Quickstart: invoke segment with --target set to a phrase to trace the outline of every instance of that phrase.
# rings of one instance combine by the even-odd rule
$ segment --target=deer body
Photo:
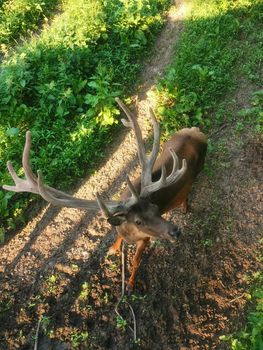
[[[182,164],[182,159],[185,159],[187,163],[187,170],[178,182],[166,187],[161,188],[146,199],[142,199],[137,203],[131,207],[125,221],[118,226],[116,228],[119,235],[114,245],[110,248],[110,252],[114,252],[119,251],[122,239],[131,244],[136,244],[137,247],[133,263],[132,273],[127,286],[128,290],[132,291],[135,281],[135,274],[140,262],[143,251],[151,239],[161,238],[168,239],[172,241],[180,236],[180,230],[174,225],[162,218],[161,215],[181,205],[183,213],[186,213],[188,208],[188,194],[192,186],[193,181],[203,167],[207,148],[207,138],[197,127],[183,129],[174,134],[172,138],[163,146],[163,150],[157,159],[152,172],[153,182],[158,181],[161,175],[163,165],[165,166],[168,175],[172,172],[173,164],[173,160],[169,151],[169,148],[174,150],[178,157],[179,161],[179,168]],[[141,181],[140,177],[135,180],[133,184],[137,192],[140,193]],[[122,194],[121,199],[124,201],[128,199],[130,195],[128,187]],[[140,225],[136,225],[135,217],[139,218]]]
[[[179,168],[182,164],[182,159],[185,159],[187,163],[187,170],[179,181],[169,186],[162,188],[150,196],[150,201],[158,206],[162,214],[184,203],[184,201],[191,188],[193,181],[203,167],[207,148],[207,138],[198,128],[194,127],[192,128],[185,128],[175,133],[170,140],[163,145],[163,150],[154,165],[152,175],[153,181],[156,181],[160,178],[162,165],[166,165],[167,175],[171,173],[173,165],[173,160],[168,149],[171,148],[175,151],[179,159]],[[140,176],[133,183],[137,191],[140,192]],[[121,197],[122,200],[126,200],[130,194],[128,187],[124,192]]]
[[[136,137],[138,155],[142,170],[141,176],[132,184],[127,176],[127,188],[122,195],[120,201],[103,201],[97,193],[97,200],[88,200],[74,197],[66,193],[45,185],[40,170],[36,175],[31,171],[30,162],[31,133],[27,132],[25,145],[23,153],[22,162],[26,178],[19,178],[9,160],[7,164],[8,169],[16,185],[4,185],[4,189],[17,192],[32,192],[40,195],[47,201],[55,205],[86,209],[93,211],[101,210],[112,225],[116,227],[118,233],[118,237],[110,251],[119,251],[122,239],[130,243],[136,243],[136,252],[133,260],[132,271],[127,287],[130,292],[134,287],[136,271],[139,265],[143,251],[151,239],[167,239],[173,241],[179,237],[181,231],[175,224],[164,219],[161,215],[178,206],[182,206],[183,212],[187,212],[187,197],[195,178],[203,166],[207,145],[206,136],[197,128],[181,129],[164,145],[163,150],[158,158],[160,139],[160,132],[159,125],[151,109],[149,110],[153,125],[154,133],[154,140],[151,155],[147,155],[143,141],[141,131],[136,118],[117,97],[116,101],[128,118],[121,121],[125,126],[133,129]]]

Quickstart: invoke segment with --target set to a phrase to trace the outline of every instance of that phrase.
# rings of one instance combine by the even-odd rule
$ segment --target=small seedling
[[[82,285],[82,287],[79,298],[81,299],[79,300],[87,300],[88,297],[90,293],[90,289],[88,283],[86,282],[85,281]]]
[[[122,316],[118,315],[117,318],[117,328],[125,330],[123,329],[125,329],[127,325],[127,321],[125,319],[124,320]]]
[[[71,340],[72,347],[78,347],[83,343],[87,341],[89,337],[89,333],[86,331],[84,331],[74,330],[71,334],[70,338]]]
[[[206,239],[201,241],[204,246],[207,247],[212,247],[213,245],[213,240],[211,239]]]

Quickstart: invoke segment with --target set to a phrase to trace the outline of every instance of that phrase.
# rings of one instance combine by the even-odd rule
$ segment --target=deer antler
[[[117,201],[106,201],[103,207],[101,204],[102,201],[97,193],[97,200],[88,200],[74,197],[66,193],[44,184],[43,181],[41,171],[38,171],[37,177],[32,171],[30,165],[31,134],[31,132],[27,130],[26,136],[26,140],[22,159],[22,163],[25,174],[25,178],[20,178],[15,171],[10,161],[7,162],[7,166],[10,174],[15,182],[15,186],[5,185],[2,187],[6,190],[17,192],[28,192],[41,195],[44,199],[54,205],[87,209],[94,211],[102,210],[107,218],[112,215],[117,211],[126,210],[128,205],[132,202],[136,202],[138,198],[136,197],[134,192],[128,203],[125,203]],[[106,206],[108,207],[106,211]]]
[[[175,152],[171,148],[169,150],[173,159],[173,168],[171,174],[167,177],[165,166],[162,166],[162,173],[160,178],[157,182],[152,182],[152,173],[153,167],[159,152],[160,136],[160,128],[155,116],[151,108],[148,109],[151,117],[154,131],[154,140],[151,155],[147,157],[141,131],[136,118],[122,102],[119,98],[115,98],[117,103],[127,116],[128,120],[122,119],[124,125],[133,129],[136,137],[139,160],[142,168],[141,181],[141,191],[139,196],[134,187],[127,176],[127,184],[132,196],[126,202],[116,201],[107,201],[103,202],[98,193],[96,196],[97,200],[88,200],[75,197],[44,184],[40,170],[36,176],[32,171],[30,165],[31,133],[29,130],[26,134],[26,140],[22,159],[22,163],[25,174],[25,178],[20,178],[15,171],[10,161],[7,162],[8,170],[14,181],[15,185],[4,185],[3,188],[10,191],[19,192],[28,192],[41,195],[44,199],[52,204],[59,206],[88,209],[94,211],[101,209],[107,218],[116,213],[121,211],[125,212],[134,204],[139,201],[139,197],[146,197],[153,192],[155,192],[176,182],[183,176],[187,168],[186,160],[182,159],[182,166],[179,170],[178,162],[178,158]]]
[[[159,125],[153,112],[149,106],[149,113],[151,117],[152,122],[154,131],[154,140],[151,155],[147,157],[144,143],[143,142],[142,134],[136,118],[134,114],[127,108],[119,98],[116,98],[115,100],[126,115],[128,120],[122,118],[122,122],[125,126],[133,129],[135,134],[139,159],[142,168],[141,181],[141,188],[140,197],[146,197],[153,192],[155,192],[164,187],[166,187],[178,181],[184,174],[187,168],[187,164],[185,159],[182,160],[182,166],[179,170],[178,158],[175,152],[170,147],[169,151],[173,159],[173,168],[171,174],[167,177],[165,165],[162,166],[162,171],[160,179],[156,182],[152,182],[152,173],[153,167],[158,155],[160,142],[160,130]]]

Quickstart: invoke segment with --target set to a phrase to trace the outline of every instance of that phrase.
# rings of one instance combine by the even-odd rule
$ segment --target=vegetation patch
[[[0,184],[11,182],[5,164],[8,159],[13,160],[15,167],[21,175],[21,156],[26,130],[31,129],[33,138],[32,167],[42,169],[48,182],[61,187],[67,187],[86,172],[85,167],[92,171],[93,166],[101,155],[105,146],[111,139],[112,127],[116,122],[117,110],[114,99],[118,95],[123,94],[132,83],[140,69],[140,61],[146,54],[149,47],[163,23],[163,14],[169,4],[168,0],[123,1],[117,0],[107,2],[99,0],[76,0],[64,3],[64,12],[55,18],[50,27],[44,29],[41,35],[19,48],[15,54],[3,60],[0,73]],[[0,191],[0,212],[2,217],[1,230],[12,227],[17,220],[23,220],[21,213],[29,201],[20,196]]]
[[[229,336],[222,336],[221,339],[231,344],[231,350],[261,350],[263,347],[263,276],[262,272],[255,272],[251,277],[247,277],[248,281],[252,284],[250,293],[247,296],[251,303],[250,307],[250,311],[247,318],[247,324],[245,328],[237,333]]]
[[[165,78],[159,83],[156,93],[159,103],[158,111],[161,115],[166,137],[181,127],[197,125],[205,127],[209,127],[212,123],[221,124],[229,120],[230,115],[227,111],[227,102],[223,101],[223,97],[229,92],[236,89],[238,83],[234,77],[242,76],[257,85],[262,86],[261,74],[262,68],[262,30],[262,17],[263,5],[262,1],[243,0],[233,1],[203,1],[195,0],[193,4],[192,14],[186,23],[184,31],[176,48],[176,53],[174,61],[168,69]],[[211,119],[212,113],[215,116]]]
[[[0,53],[6,55],[9,49],[12,45],[18,38],[22,38],[22,36],[30,34],[37,29],[41,21],[46,20],[47,22],[47,17],[51,15],[54,10],[58,5],[60,3],[59,0],[47,0],[43,1],[39,0],[18,0],[14,1],[10,0],[4,2],[0,1]],[[1,8],[1,3],[3,4]]]

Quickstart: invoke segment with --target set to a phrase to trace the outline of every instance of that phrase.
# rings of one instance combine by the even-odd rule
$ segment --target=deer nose
[[[175,227],[173,228],[172,228],[170,232],[169,231],[171,237],[175,239],[179,238],[179,237],[181,234],[181,230],[179,228]]]

